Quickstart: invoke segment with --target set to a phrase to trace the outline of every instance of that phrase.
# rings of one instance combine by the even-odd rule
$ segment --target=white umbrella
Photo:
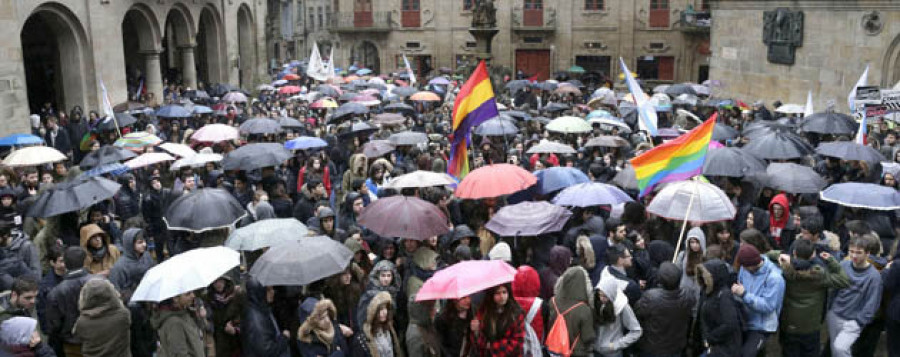
[[[587,121],[582,118],[569,116],[566,116],[557,118],[548,123],[545,128],[550,131],[558,132],[567,134],[572,133],[584,133],[592,131],[592,127]]]
[[[656,215],[673,220],[684,220],[703,223],[729,220],[733,219],[736,213],[736,209],[726,194],[713,184],[691,180],[671,183],[667,185],[659,191],[647,207],[647,211]],[[693,203],[690,202],[693,195]]]
[[[157,153],[146,153],[139,156],[130,160],[125,162],[124,164],[131,169],[135,169],[137,168],[144,167],[158,163],[168,161],[173,161],[176,159],[170,155],[166,153]]]
[[[213,153],[209,147],[203,149],[198,153],[192,156],[183,158],[176,161],[171,167],[172,170],[177,170],[183,167],[191,167],[195,168],[204,166],[207,162],[218,162],[223,160],[223,155]]]
[[[193,156],[198,153],[188,146],[183,144],[166,142],[158,146],[162,149],[172,154],[180,157],[185,158]]]
[[[798,104],[785,104],[775,109],[776,112],[787,114],[804,114],[805,110],[805,106]]]
[[[543,140],[540,143],[532,147],[526,152],[527,154],[544,153],[569,154],[574,154],[578,152],[573,148],[571,146],[556,142]]]
[[[444,173],[440,173],[419,170],[399,176],[393,179],[384,186],[387,188],[401,189],[406,188],[417,188],[452,185],[458,183],[449,175]]]
[[[304,224],[294,218],[284,218],[280,219],[267,219],[256,222],[236,230],[229,236],[224,246],[240,251],[253,251],[279,244],[286,241],[299,240],[308,235],[308,229]]]
[[[198,248],[174,256],[147,271],[131,298],[134,301],[148,301],[159,302],[183,293],[206,287],[228,271],[240,264],[240,256],[238,252],[229,248],[220,246],[209,248]]]
[[[12,167],[34,166],[66,160],[67,158],[65,155],[54,148],[46,146],[31,146],[12,151],[3,161],[4,165]]]

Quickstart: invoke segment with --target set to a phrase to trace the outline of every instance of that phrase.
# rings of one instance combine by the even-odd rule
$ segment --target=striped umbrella
[[[133,150],[159,145],[163,141],[155,135],[143,131],[141,132],[136,132],[127,134],[114,142],[114,146],[120,147]]]

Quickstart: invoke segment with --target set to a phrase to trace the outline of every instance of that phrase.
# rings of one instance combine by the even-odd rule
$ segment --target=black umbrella
[[[368,88],[377,89],[381,91],[387,89],[387,86],[384,84],[376,82],[370,82],[366,84],[365,85],[364,87]]]
[[[340,96],[341,94],[337,89],[329,85],[320,85],[315,88],[315,92],[316,91],[325,95],[328,96],[336,98]]]
[[[241,124],[239,128],[240,132],[248,134],[272,134],[281,132],[282,128],[280,124],[275,120],[263,117],[250,119]]]
[[[675,84],[670,86],[663,92],[666,94],[673,97],[683,94],[697,95],[696,91],[695,91],[691,85],[685,84]]]
[[[375,115],[372,121],[377,124],[388,126],[397,125],[403,124],[406,120],[405,116],[395,113],[384,113]]]
[[[350,103],[346,103],[340,106],[334,113],[332,117],[333,120],[336,120],[354,115],[363,115],[369,113],[369,109],[364,105],[359,103],[352,102]]]
[[[410,114],[415,114],[415,109],[411,106],[407,104],[403,103],[394,103],[388,105],[384,107],[384,110],[388,112],[402,112]]]
[[[814,114],[804,118],[800,124],[800,131],[823,134],[831,134],[840,135],[853,134],[857,132],[859,125],[851,116],[845,114],[832,112],[823,112]]]
[[[765,174],[753,175],[750,176],[751,181],[757,181],[765,186],[795,194],[810,193],[818,193],[828,185],[823,178],[810,167],[791,163],[772,163],[767,168]]]
[[[136,157],[137,155],[133,152],[129,150],[111,145],[107,145],[99,148],[99,149],[88,154],[82,159],[79,166],[83,169],[88,169],[102,165],[121,161]]]
[[[545,91],[551,91],[555,90],[558,86],[558,84],[557,83],[549,82],[540,82],[542,83],[536,83],[532,84],[533,88]]]
[[[497,136],[514,135],[518,133],[518,129],[514,122],[509,120],[500,117],[491,119],[484,122],[475,128],[475,134],[483,136]]]
[[[564,111],[570,109],[570,106],[565,104],[559,103],[550,103],[550,104],[544,107],[542,111],[549,112],[559,112]]]
[[[888,161],[879,151],[869,146],[863,145],[848,141],[842,141],[838,142],[828,142],[820,144],[816,149],[816,153],[826,156],[839,158],[845,160],[855,160],[866,161],[872,163],[878,163],[884,161]]]
[[[380,157],[391,152],[395,150],[395,145],[387,140],[373,140],[364,144],[363,149],[363,154],[368,158],[375,158]]]
[[[76,211],[89,207],[112,197],[117,193],[121,185],[109,179],[95,176],[89,178],[77,179],[63,182],[45,191],[38,196],[28,211],[28,216],[42,218],[56,216],[64,213]]]
[[[795,128],[794,126],[782,124],[774,121],[755,121],[745,127],[741,134],[745,137],[749,138],[753,138],[770,134],[776,132],[793,133]]]
[[[508,82],[505,87],[505,88],[514,93],[524,88],[530,84],[530,81],[526,80],[514,80],[509,82]]]
[[[520,120],[527,120],[531,118],[531,115],[523,111],[509,110],[510,111],[505,111],[500,113],[501,116],[506,116]]]
[[[99,126],[101,130],[116,130],[117,124],[119,128],[134,124],[138,121],[131,114],[125,113],[115,113],[114,119],[102,120]]]
[[[304,124],[297,120],[289,117],[280,117],[277,121],[279,125],[283,128],[303,128]]]
[[[814,152],[814,148],[808,144],[806,140],[798,135],[781,132],[772,133],[752,138],[750,142],[743,149],[748,153],[762,159],[769,159],[773,160],[802,158]]]
[[[190,90],[185,92],[185,97],[195,101],[203,101],[210,100],[211,98],[209,94],[205,91],[203,90]]]
[[[229,84],[220,83],[213,86],[209,92],[209,96],[210,95],[218,97],[222,97],[229,92],[234,91],[241,91],[240,88],[233,86]]]
[[[198,190],[178,198],[172,202],[166,211],[163,219],[167,225],[168,229],[193,232],[198,233],[211,230],[231,227],[234,223],[246,215],[246,209],[236,200],[232,194],[223,189],[206,188]]]
[[[716,141],[727,140],[733,139],[739,136],[740,134],[736,129],[728,125],[716,123],[712,135],[712,140]]]
[[[357,94],[359,93],[347,91],[349,92],[344,92],[338,99],[338,100],[343,101],[350,101],[360,94]]]
[[[404,131],[390,135],[389,141],[398,146],[410,146],[428,142],[428,138],[425,133],[409,131]]]
[[[764,172],[766,169],[766,165],[764,161],[749,154],[745,151],[734,147],[726,147],[724,148],[710,149],[707,154],[703,167],[703,174],[711,176],[742,177],[751,174]]]
[[[222,161],[223,170],[243,170],[248,171],[260,168],[280,165],[281,164],[292,157],[291,152],[278,143],[256,143],[243,146],[226,154]]]
[[[394,87],[396,88],[392,89],[392,93],[396,94],[397,96],[404,97],[408,97],[418,92],[417,88],[411,87]]]
[[[345,138],[350,137],[363,136],[367,136],[379,130],[378,128],[366,122],[356,122],[351,125],[349,129],[339,134],[339,136]]]

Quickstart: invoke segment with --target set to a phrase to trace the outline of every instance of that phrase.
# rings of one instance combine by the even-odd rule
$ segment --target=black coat
[[[53,288],[48,295],[48,301],[45,313],[48,334],[52,340],[56,340],[67,343],[80,344],[80,341],[73,335],[72,330],[79,315],[79,297],[82,286],[92,277],[85,268],[77,271],[68,273],[60,284]]]
[[[684,327],[691,326],[692,312],[697,300],[692,292],[679,288],[675,290],[666,290],[660,286],[646,291],[636,306],[635,312],[644,333],[638,343],[639,351],[652,355],[673,355],[680,354],[687,346],[689,329]],[[665,264],[659,270],[657,279],[677,286],[682,276],[681,270],[677,266],[670,264]]]
[[[701,266],[703,271],[698,278],[704,287],[704,292],[700,302],[699,316],[702,336],[709,346],[709,356],[739,356],[742,339],[742,330],[739,310],[730,289],[732,280],[726,263],[720,260],[710,260]]]
[[[883,279],[883,287],[886,293],[892,294],[892,298],[885,313],[887,319],[892,320],[896,323],[900,321],[900,257],[896,257],[890,269],[884,271],[882,275]]]
[[[331,346],[329,346],[322,342],[313,333],[312,337],[312,341],[308,343],[298,340],[298,347],[302,357],[317,357],[321,356],[330,357],[342,357],[350,355],[350,350],[337,322],[333,320],[334,337]]]
[[[52,139],[52,135],[49,131],[44,135],[44,140],[49,147],[52,142],[52,147],[64,154],[68,153],[72,150],[72,146],[68,131],[63,128],[58,128],[56,137],[54,142]]]
[[[279,330],[270,307],[266,300],[266,288],[260,284],[258,280],[252,278],[246,281],[246,292],[247,302],[243,312],[243,318],[241,322],[241,337],[244,356],[251,357],[290,357],[289,341]]]

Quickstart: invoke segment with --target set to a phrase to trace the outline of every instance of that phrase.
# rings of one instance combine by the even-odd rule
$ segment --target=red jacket
[[[331,192],[331,184],[328,166],[324,166],[323,175],[322,180],[326,190],[326,196],[330,196]],[[305,165],[299,169],[297,180],[297,192],[301,192],[303,186],[305,182],[305,177],[306,167]]]
[[[512,292],[515,299],[522,309],[526,316],[531,308],[533,303],[540,293],[540,279],[536,270],[530,266],[524,265],[519,267],[512,283]],[[531,326],[542,342],[544,338],[544,322],[540,310],[535,316],[531,322]]]

